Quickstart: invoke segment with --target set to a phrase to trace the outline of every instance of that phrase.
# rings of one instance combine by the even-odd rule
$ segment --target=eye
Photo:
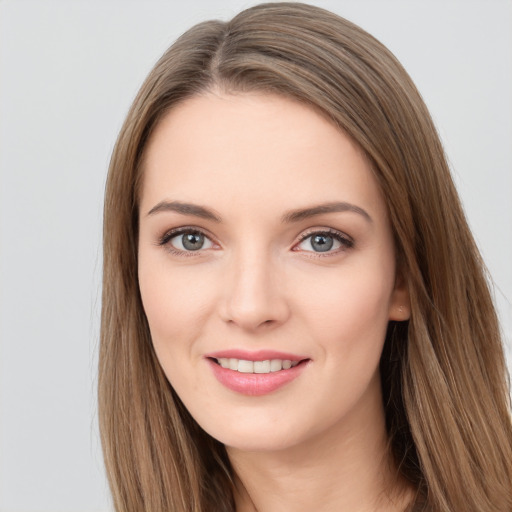
[[[294,250],[299,250],[309,252],[322,253],[337,252],[337,251],[353,247],[353,241],[339,232],[327,230],[329,231],[318,231],[304,235],[300,243],[295,246]]]
[[[205,234],[200,231],[191,229],[183,229],[181,230],[175,230],[165,234],[160,241],[160,245],[165,245],[179,252],[193,252],[206,249],[209,249],[213,247],[213,243]]]

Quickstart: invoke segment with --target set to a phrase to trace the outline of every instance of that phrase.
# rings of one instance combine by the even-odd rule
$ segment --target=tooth
[[[253,373],[264,374],[279,371],[283,369],[286,370],[294,367],[298,365],[300,361],[282,360],[278,359],[259,361],[240,360],[235,358],[218,358],[217,361],[221,367],[226,368],[243,373]]]
[[[270,371],[270,360],[266,360],[264,361],[255,361],[254,364],[254,373],[269,373]]]
[[[274,372],[279,371],[282,369],[282,361],[277,359],[270,361],[270,372]]]
[[[239,360],[238,363],[238,371],[242,373],[254,373],[254,365],[253,361],[243,360]]]

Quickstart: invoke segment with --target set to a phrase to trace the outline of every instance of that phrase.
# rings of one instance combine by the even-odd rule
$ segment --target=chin
[[[269,452],[287,450],[312,441],[316,434],[315,429],[309,428],[305,418],[298,418],[294,420],[281,414],[279,418],[258,417],[255,415],[249,416],[244,420],[235,420],[220,422],[202,421],[199,417],[199,424],[207,433],[230,449],[249,452]],[[299,424],[303,428],[298,428]]]
[[[229,449],[247,452],[276,452],[290,449],[298,444],[298,440],[274,431],[265,433],[250,431],[238,431],[234,432],[227,432],[226,435],[215,437]]]

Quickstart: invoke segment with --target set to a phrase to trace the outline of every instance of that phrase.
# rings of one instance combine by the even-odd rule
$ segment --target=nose
[[[221,308],[221,315],[224,321],[247,331],[255,331],[275,327],[284,323],[288,318],[290,314],[289,304],[284,286],[284,277],[277,264],[271,261],[271,257],[262,257],[260,251],[252,251],[248,254],[234,256],[229,270],[226,274],[225,286]]]

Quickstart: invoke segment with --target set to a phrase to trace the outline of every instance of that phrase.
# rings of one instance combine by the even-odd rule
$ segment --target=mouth
[[[207,355],[206,359],[215,377],[223,386],[239,394],[251,396],[260,396],[272,393],[289,384],[300,376],[307,368],[312,360],[297,355],[267,350],[249,353],[241,350],[227,350],[221,352]]]
[[[267,349],[262,349],[254,351],[250,351],[239,349],[225,349],[217,352],[206,354],[205,358],[209,365],[215,378],[225,387],[239,394],[251,396],[260,396],[269,394],[289,384],[300,376],[310,365],[312,359],[301,355]]]
[[[288,370],[297,366],[298,365],[307,361],[306,359],[295,361],[287,359],[269,359],[260,361],[256,361],[233,358],[212,358],[208,358],[223,368],[246,374],[267,374]]]

